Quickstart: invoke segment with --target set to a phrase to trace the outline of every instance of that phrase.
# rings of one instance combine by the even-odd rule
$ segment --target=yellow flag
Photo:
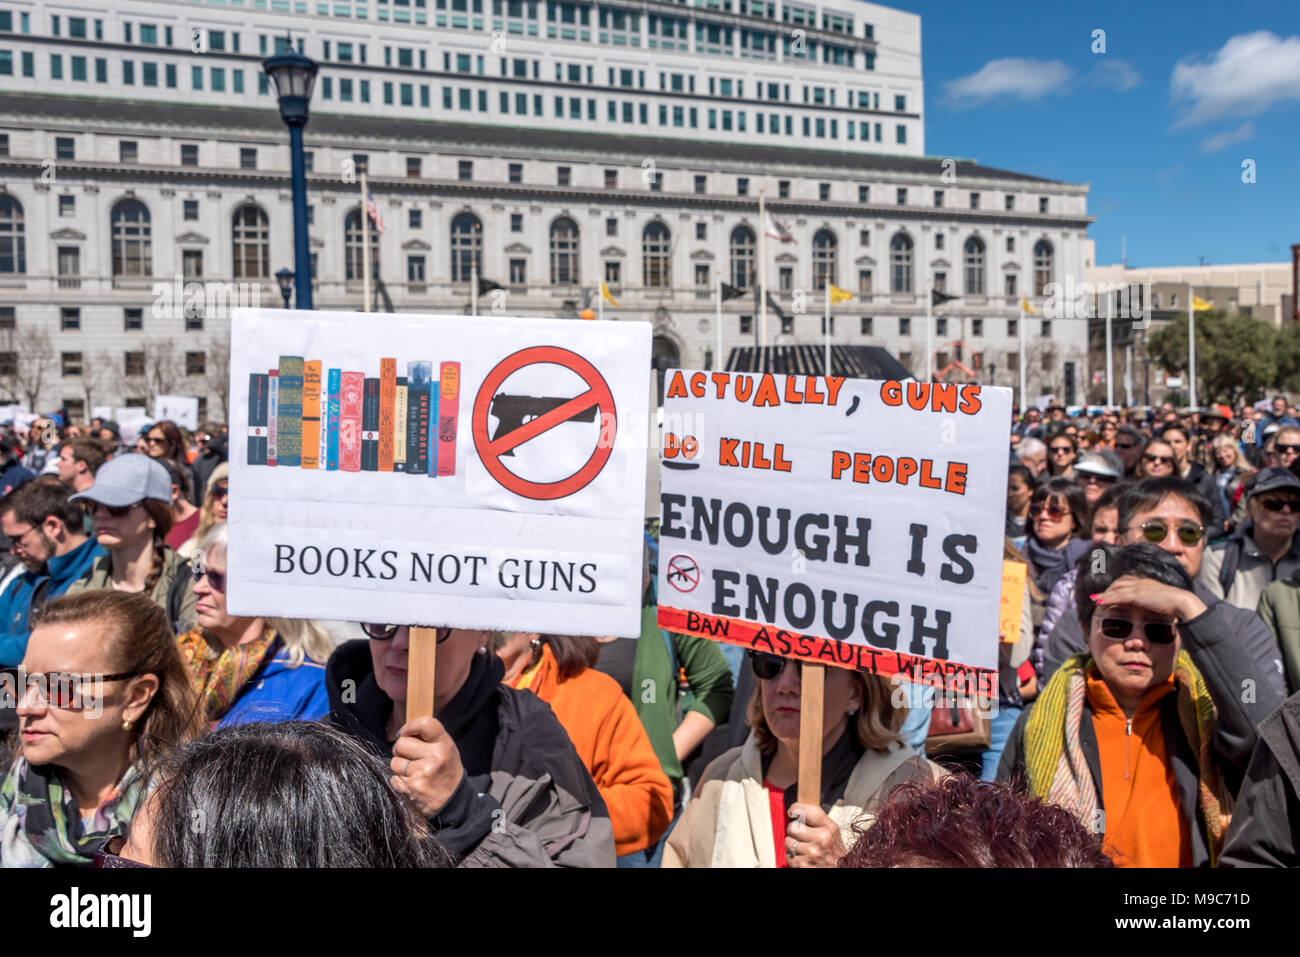
[[[1040,311],[1034,308],[1028,304],[1027,297],[1022,296],[1022,300],[1021,307],[1025,312],[1035,314],[1041,314]]]
[[[829,284],[829,295],[831,304],[835,304],[849,300],[853,298],[853,294],[846,290],[840,288],[833,284]]]
[[[602,281],[601,284],[601,297],[616,307],[620,307],[620,304],[611,294],[606,283]]]
[[[1212,310],[1215,306],[1211,303],[1204,300],[1197,296],[1193,295],[1192,303],[1193,311]]]

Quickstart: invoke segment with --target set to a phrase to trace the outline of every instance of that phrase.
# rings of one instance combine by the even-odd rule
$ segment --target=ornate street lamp
[[[286,268],[282,268],[275,275],[284,302],[284,306],[286,310],[290,308],[290,298],[293,290],[294,272]]]
[[[275,84],[281,115],[290,132],[292,196],[294,223],[294,242],[296,307],[301,310],[313,309],[311,265],[308,234],[305,165],[302,131],[308,121],[309,105],[318,65],[312,60],[290,47],[269,57],[263,63],[264,70]]]

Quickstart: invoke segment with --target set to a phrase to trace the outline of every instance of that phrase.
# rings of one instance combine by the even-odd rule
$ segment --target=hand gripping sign
[[[644,437],[626,424],[647,421],[650,332],[647,324],[504,318],[236,310],[232,330],[232,432],[242,432],[232,444],[229,605],[234,614],[394,622],[432,626],[631,636],[639,634],[645,459]],[[266,441],[270,423],[275,423],[279,455],[271,459]]]

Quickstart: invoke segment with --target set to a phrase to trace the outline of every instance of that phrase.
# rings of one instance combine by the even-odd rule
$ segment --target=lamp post
[[[287,311],[290,307],[290,298],[293,290],[294,272],[286,268],[282,268],[275,275],[284,302],[284,306]]]
[[[291,175],[294,224],[295,298],[297,309],[313,310],[312,277],[307,220],[305,165],[302,131],[308,121],[309,103],[318,67],[315,61],[289,47],[265,59],[263,68],[275,85],[282,118],[290,131]]]

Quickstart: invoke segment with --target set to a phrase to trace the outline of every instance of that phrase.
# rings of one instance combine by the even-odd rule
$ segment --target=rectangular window
[[[407,178],[413,178],[418,179],[421,175],[421,168],[422,162],[420,157],[406,157],[406,172]]]
[[[167,88],[172,89],[177,88],[177,69],[175,64],[167,64],[165,67],[165,83]],[[98,66],[101,61],[97,60],[97,75],[98,73]],[[260,78],[265,79],[264,73]]]
[[[27,51],[22,52],[22,76],[30,78],[34,78],[35,74],[34,62],[35,56],[33,52]],[[105,65],[104,79],[99,82],[107,82],[106,65],[106,61],[97,60],[97,65],[102,61]],[[97,80],[99,79],[97,71]]]
[[[240,148],[240,168],[249,170],[253,169],[257,169],[257,152],[256,148]]]
[[[935,320],[935,335],[942,337],[946,336],[948,332],[948,321],[946,317],[937,317]],[[940,361],[940,366],[946,366],[948,363]]]
[[[71,77],[73,81],[82,82],[87,81],[86,58],[82,56],[72,56],[70,60],[71,66]],[[7,75],[12,75],[12,61],[6,51],[4,59],[0,59],[0,71]]]
[[[896,125],[896,143],[901,145],[907,142],[906,138],[907,128],[905,125]]]
[[[869,203],[870,187],[861,185],[858,188],[858,202],[864,204]]]
[[[521,258],[513,258],[509,260],[509,282],[511,285],[520,286],[526,285],[527,281],[526,276],[526,260]]]
[[[458,179],[461,181],[468,181],[473,179],[473,161],[462,160],[458,162]]]
[[[185,361],[186,375],[191,377],[202,376],[206,374],[205,362],[206,358],[206,353],[199,351],[187,351]]]
[[[50,54],[50,73],[51,79],[59,80],[63,78],[62,56],[58,54]]]
[[[943,232],[937,232],[935,235],[935,250],[943,250],[945,245],[945,238]]]
[[[196,200],[183,200],[183,221],[197,221],[199,218],[199,202]]]
[[[753,316],[743,315],[739,317],[739,331],[741,335],[751,335],[753,327]]]
[[[56,137],[55,143],[56,147],[56,159],[67,160],[75,160],[75,140],[71,137]]]
[[[567,186],[571,185],[571,168],[567,166],[559,166],[557,169],[557,185],[562,186]]]
[[[1004,198],[1004,209],[1007,211],[1015,211],[1015,197],[1011,194],[1007,194]]]
[[[124,353],[124,361],[123,368],[124,376],[133,378],[144,376],[145,372],[145,353],[141,351],[129,351]]]
[[[80,248],[73,246],[67,246],[57,248],[58,272],[60,279],[60,287],[75,288],[79,286],[80,266]]]
[[[1013,298],[1017,296],[1018,289],[1017,276],[1014,274],[1007,274],[1004,279],[1005,296]]]
[[[1039,213],[1044,214],[1048,213],[1048,197],[1039,197]]]
[[[793,288],[793,267],[783,266],[779,268],[778,283],[778,289],[783,292],[790,292]]]
[[[870,244],[870,231],[866,229],[859,230],[859,244],[865,246]]]
[[[510,163],[508,167],[508,182],[515,184],[522,183],[522,163]]]
[[[907,201],[907,188],[897,188],[896,193],[896,201],[897,205],[906,205]]]
[[[82,352],[65,352],[61,354],[62,366],[62,375],[65,377],[77,377],[82,375]]]
[[[709,277],[710,267],[706,264],[695,264],[694,271],[695,285],[705,287],[709,286]]]
[[[61,331],[76,331],[81,329],[81,324],[80,309],[76,307],[65,307],[60,309],[60,327]]]
[[[869,336],[873,335],[873,317],[860,317],[860,335]]]
[[[605,281],[612,289],[617,289],[621,282],[621,263],[617,261],[604,261],[604,275]]]
[[[616,189],[618,186],[618,171],[615,169],[606,169],[604,172],[604,183],[606,189]]]
[[[969,209],[980,209],[980,196],[979,192],[971,192],[969,195]]]
[[[1010,337],[1014,337],[1018,335],[1018,319],[1007,319],[1007,335]],[[1017,362],[1013,360],[1008,363],[1009,366],[1014,366]],[[1015,352],[1010,355],[1017,355]]]
[[[124,309],[124,331],[142,331],[144,323],[143,318],[143,308],[137,307],[128,307]]]
[[[933,289],[941,293],[946,292],[946,272],[942,271],[935,271],[933,278]]]
[[[407,275],[409,283],[424,283],[426,280],[426,259],[424,255],[409,255],[407,261]]]
[[[827,183],[819,183],[819,199],[823,201],[828,201],[830,197],[831,184]]]
[[[743,196],[748,194],[748,188],[749,182],[748,178],[742,177],[737,179],[737,195]]]
[[[860,269],[858,273],[858,289],[859,295],[868,296],[872,295],[873,275],[871,269]]]
[[[899,323],[899,336],[909,336],[911,332],[911,321],[909,317],[900,317],[898,321]]]
[[[697,240],[707,240],[707,224],[702,222],[696,223],[695,234]]]
[[[203,68],[200,66],[193,66],[191,72],[192,90],[204,90],[203,77]]]
[[[1006,237],[1006,251],[1009,253],[1015,253],[1015,238],[1010,236]]]
[[[75,215],[75,197],[71,195],[60,195],[58,198],[58,215],[62,217]]]
[[[702,194],[706,193],[707,185],[707,177],[704,175],[694,175],[694,192],[697,194]]]
[[[124,140],[119,142],[119,162],[123,164],[133,164],[138,162],[138,142]]]
[[[974,318],[972,321],[972,336],[977,337],[983,337],[983,319],[979,318]]]
[[[188,279],[201,279],[203,274],[203,261],[202,250],[182,250],[182,262],[183,278]]]
[[[519,213],[512,213],[510,216],[510,231],[514,233],[518,233],[523,231],[523,215]]]
[[[422,228],[422,210],[418,209],[410,209],[408,212],[408,228],[414,230],[418,230]]]
[[[182,166],[198,166],[198,144],[182,144],[180,147],[180,162]]]
[[[157,87],[158,83],[157,64],[152,62],[142,63],[142,82],[144,86],[153,87]],[[74,80],[75,78],[75,60],[80,58],[74,58]]]
[[[605,219],[606,237],[615,237],[618,233],[618,219],[611,217]]]
[[[1040,333],[1042,337],[1051,337],[1051,320],[1042,320]],[[1048,364],[1045,371],[1050,371],[1052,365]],[[1046,355],[1045,354],[1044,359],[1049,360],[1053,357]]]

